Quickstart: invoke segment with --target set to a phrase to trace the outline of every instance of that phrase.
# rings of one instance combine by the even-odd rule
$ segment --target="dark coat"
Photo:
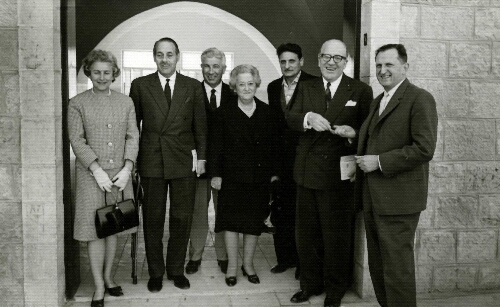
[[[304,116],[309,112],[314,112],[321,115],[334,125],[348,125],[358,131],[368,112],[370,104],[373,98],[372,89],[366,84],[343,75],[342,79],[334,96],[330,102],[330,106],[327,110],[324,98],[325,92],[322,78],[305,81],[300,84],[296,100],[287,118],[287,122],[290,128],[299,131],[304,131]],[[333,134],[328,131],[318,132],[313,129],[308,129],[300,135],[294,170],[294,178],[298,184],[310,189],[330,189],[337,190],[337,199],[331,202],[351,205],[341,187],[350,185],[349,181],[341,181],[340,170],[340,157],[355,154],[356,150],[356,143],[350,144],[346,139]]]
[[[433,157],[436,144],[438,119],[435,100],[430,93],[412,84],[406,79],[397,90],[378,119],[379,105],[384,94],[379,95],[372,103],[369,115],[360,130],[357,155],[379,155],[379,159],[382,170],[365,173],[370,192],[374,212],[380,215],[399,215],[416,213],[426,209],[428,186],[428,176],[429,162]],[[357,200],[361,200],[361,186],[362,180],[357,180]],[[361,179],[364,173],[358,169],[357,178]],[[369,130],[372,119],[378,122]],[[368,138],[372,145],[368,147]]]
[[[155,73],[135,79],[131,85],[130,96],[134,102],[138,127],[142,127],[137,165],[139,173],[146,177],[162,177],[166,179],[182,178],[192,176],[192,169],[193,163],[192,150],[196,149],[199,160],[205,160],[206,151],[207,125],[203,90],[199,81],[177,73],[170,109],[169,108],[156,71]]]
[[[281,99],[283,77],[276,79],[269,84],[267,89],[269,105],[274,113],[276,118],[279,130],[279,134],[281,139],[280,143],[283,147],[281,151],[283,155],[282,158],[283,165],[282,166],[282,173],[280,177],[283,179],[293,177],[293,167],[295,159],[295,152],[301,132],[292,130],[288,126],[286,122],[286,113],[289,112],[295,101],[298,90],[298,85],[303,81],[312,79],[317,77],[309,74],[304,71],[302,71],[299,78],[297,86],[288,104],[284,104]]]
[[[212,177],[222,177],[222,186],[225,182],[242,183],[269,183],[272,176],[279,174],[279,158],[277,140],[277,129],[269,106],[255,97],[256,109],[252,116],[253,124],[253,130],[247,125],[249,118],[238,108],[237,95],[230,102],[218,108],[215,113],[216,117],[209,139],[210,145],[209,163]]]

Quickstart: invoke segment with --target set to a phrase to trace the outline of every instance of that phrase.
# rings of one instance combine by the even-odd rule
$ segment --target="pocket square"
[[[357,102],[355,101],[349,100],[346,104],[345,106],[356,106]]]

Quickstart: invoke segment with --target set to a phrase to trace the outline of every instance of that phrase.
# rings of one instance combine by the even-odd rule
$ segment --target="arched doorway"
[[[154,42],[160,37],[169,36],[177,41],[181,51],[200,52],[208,47],[213,46],[235,54],[235,65],[249,62],[259,68],[263,81],[257,96],[267,102],[266,88],[268,83],[281,75],[275,55],[275,47],[283,42],[298,42],[303,48],[306,62],[305,70],[314,74],[319,74],[316,64],[317,51],[324,40],[332,38],[343,39],[348,45],[348,49],[353,58],[358,62],[357,30],[360,0],[352,1],[329,1],[318,3],[309,3],[305,0],[296,0],[271,2],[258,0],[253,2],[250,8],[247,3],[243,4],[228,0],[202,1],[142,1],[132,7],[123,8],[116,2],[88,1],[78,0],[75,5],[76,29],[74,34],[76,51],[76,67],[79,67],[82,58],[91,50],[95,48],[110,50],[117,56],[119,63],[123,65],[123,51],[128,50],[140,50],[150,53]],[[87,79],[80,74],[77,78],[78,92],[86,88]],[[119,78],[114,84],[115,90],[121,91],[125,88],[123,79]],[[125,14],[124,9],[130,11]],[[123,19],[124,15],[130,18]]]

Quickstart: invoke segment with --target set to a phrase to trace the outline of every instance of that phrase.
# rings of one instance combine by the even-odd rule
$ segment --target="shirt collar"
[[[176,71],[174,71],[174,73],[167,79],[171,80],[169,82],[169,84],[175,83],[176,77]],[[159,77],[160,80],[166,80],[167,78],[162,75],[161,74],[158,70],[157,73]]]
[[[299,80],[301,73],[301,72],[300,70],[296,77],[292,82],[290,85],[295,84],[297,84]],[[287,86],[289,86],[286,81],[285,77],[283,77],[282,84],[282,85]]]
[[[396,91],[400,86],[406,79],[404,79],[400,82],[390,90],[388,92],[384,90],[384,96],[387,93],[388,96],[391,97],[393,96]]]
[[[330,82],[330,86],[334,86],[332,87],[337,88],[340,83],[343,76],[343,74],[341,74],[335,81],[331,82]],[[324,86],[325,90],[327,85],[327,84],[329,81],[327,81],[323,76],[322,78]]]
[[[211,92],[212,89],[215,89],[216,91],[216,93],[221,93],[222,87],[222,81],[214,88],[212,88],[209,84],[204,81],[203,82],[207,92]]]

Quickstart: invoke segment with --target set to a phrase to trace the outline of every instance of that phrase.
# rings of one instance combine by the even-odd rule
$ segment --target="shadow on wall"
[[[251,25],[236,16],[212,6],[193,2],[178,2],[157,7],[139,14],[129,19],[118,26],[105,37],[94,49],[110,50],[117,58],[119,66],[123,68],[123,50],[130,50],[151,51],[151,62],[154,66],[152,50],[155,41],[162,37],[172,37],[178,44],[181,52],[200,52],[209,47],[216,47],[225,52],[234,53],[234,66],[242,64],[251,64],[257,67],[261,75],[262,83],[256,94],[259,99],[267,101],[267,86],[269,82],[281,76],[280,70],[274,47],[264,36]],[[77,89],[78,93],[88,89],[88,79],[80,68],[77,78]],[[120,75],[112,85],[112,89],[121,92],[124,87],[124,81]]]

